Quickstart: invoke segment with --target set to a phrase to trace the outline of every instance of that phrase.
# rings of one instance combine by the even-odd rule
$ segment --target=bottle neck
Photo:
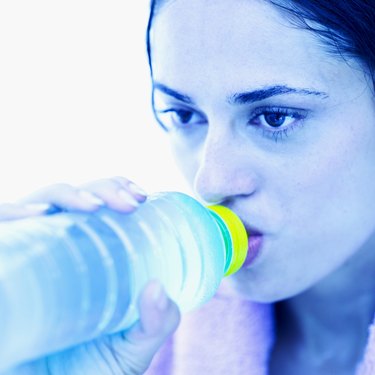
[[[225,248],[225,259],[226,259],[225,263],[223,276],[228,276],[227,274],[230,268],[231,262],[233,258],[233,245],[231,235],[229,230],[223,219],[215,212],[211,210],[210,209],[210,213],[215,220],[219,228],[224,242]]]
[[[228,276],[238,271],[246,259],[248,247],[248,239],[246,230],[240,218],[230,209],[224,206],[218,205],[210,206],[208,208],[212,216],[215,218],[222,235],[224,241],[226,252],[226,259],[224,272],[224,276]]]

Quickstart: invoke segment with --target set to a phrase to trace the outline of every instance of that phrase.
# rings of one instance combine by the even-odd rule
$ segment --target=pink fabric
[[[372,325],[370,326],[369,331],[369,337],[366,350],[365,353],[363,362],[359,365],[356,375],[375,375],[375,318],[374,321]]]
[[[233,375],[240,374],[263,375],[267,374],[269,352],[273,342],[273,328],[272,305],[254,303],[240,299],[222,287],[212,300],[196,311],[183,315],[182,322],[176,333],[166,345],[161,350],[146,373],[148,375],[193,375],[198,374]]]
[[[200,374],[231,375],[249,374],[254,375],[266,375],[268,371],[268,360],[273,342],[273,316],[272,305],[252,303],[232,295],[222,286],[216,296],[209,302],[195,312],[184,314],[181,324],[176,333],[160,351],[145,375],[196,375]],[[359,365],[355,375],[375,375],[375,319],[369,330],[369,337],[363,361]]]

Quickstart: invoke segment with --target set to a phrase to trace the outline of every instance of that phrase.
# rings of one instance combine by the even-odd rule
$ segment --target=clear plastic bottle
[[[238,270],[246,257],[247,247],[246,232],[241,222],[233,212],[223,206],[214,206],[208,209],[186,194],[170,192],[153,195],[132,214],[121,214],[104,207],[93,213],[60,213],[52,215],[0,223],[0,371],[22,362],[89,340],[105,333],[113,333],[127,328],[138,318],[136,305],[139,292],[150,279],[159,279],[183,312],[197,307],[212,297],[224,276]]]

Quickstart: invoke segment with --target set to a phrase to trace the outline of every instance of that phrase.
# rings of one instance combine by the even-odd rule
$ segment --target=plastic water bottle
[[[8,222],[0,224],[0,372],[26,360],[31,360],[91,339],[106,333],[113,333],[127,328],[137,320],[137,299],[141,290],[150,279],[159,279],[169,295],[179,306],[183,312],[198,307],[213,296],[223,277],[238,270],[246,257],[247,247],[247,236],[243,224],[233,212],[223,206],[214,206],[208,209],[192,198],[182,193],[167,192],[153,195],[132,214],[122,214],[104,207],[93,213],[66,212]]]

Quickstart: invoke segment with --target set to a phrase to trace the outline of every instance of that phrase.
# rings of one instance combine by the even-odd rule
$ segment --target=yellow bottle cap
[[[228,255],[226,270],[224,276],[228,276],[234,273],[240,269],[246,259],[248,247],[248,238],[245,227],[239,217],[231,210],[225,206],[217,205],[207,207],[212,211],[217,214],[224,224],[230,237],[229,241],[225,237],[225,231],[223,232],[227,248],[227,257]]]

